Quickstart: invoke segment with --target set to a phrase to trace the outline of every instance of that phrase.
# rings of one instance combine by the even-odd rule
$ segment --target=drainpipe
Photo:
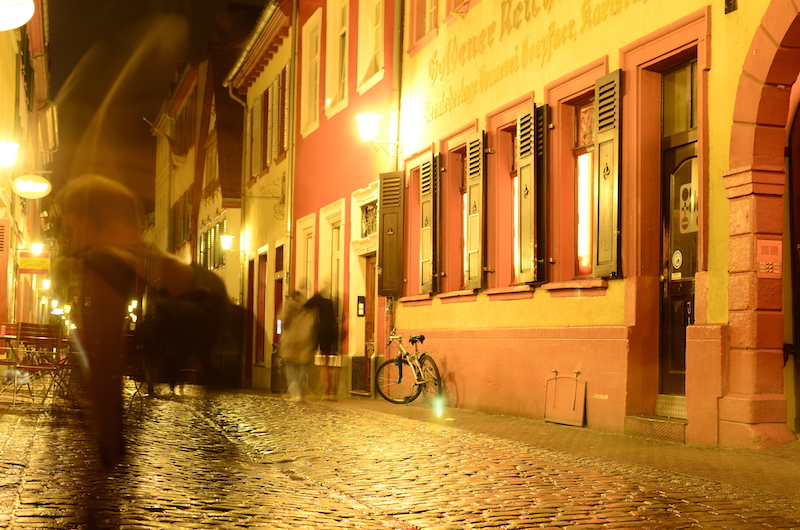
[[[289,63],[289,77],[287,90],[290,100],[288,122],[289,154],[287,152],[288,162],[288,174],[284,183],[286,226],[286,242],[284,246],[284,300],[291,290],[290,286],[293,281],[292,273],[293,253],[293,239],[294,191],[296,156],[296,145],[295,141],[297,112],[297,99],[296,101],[298,78],[297,72],[298,58],[298,48],[299,0],[292,0],[292,14],[291,29],[292,33],[291,52]]]
[[[392,84],[392,109],[397,113],[396,132],[396,140],[400,142],[401,124],[400,115],[401,107],[402,85],[402,69],[404,25],[403,12],[404,0],[394,0],[394,22],[393,45]],[[394,297],[387,297],[386,302],[387,306],[386,311],[386,322],[387,326],[385,338],[388,338],[388,332],[395,326],[395,319],[396,301]],[[396,148],[395,164],[394,171],[400,171],[404,166],[404,161],[400,161],[401,153],[399,144]]]

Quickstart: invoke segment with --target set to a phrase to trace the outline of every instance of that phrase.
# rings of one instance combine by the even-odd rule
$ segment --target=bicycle
[[[438,368],[429,351],[419,352],[419,345],[424,343],[425,335],[410,335],[409,341],[414,347],[413,351],[407,351],[403,344],[403,337],[396,334],[396,328],[392,328],[386,348],[394,342],[398,349],[395,358],[384,361],[376,370],[376,382],[375,387],[378,394],[389,402],[397,404],[406,404],[412,402],[422,394],[426,402],[431,405],[438,405],[437,401],[442,393],[442,382]]]

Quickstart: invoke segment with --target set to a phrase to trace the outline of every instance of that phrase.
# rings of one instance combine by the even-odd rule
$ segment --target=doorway
[[[686,342],[686,327],[694,323],[694,281],[697,269],[698,203],[699,170],[697,141],[696,60],[692,60],[662,73],[662,137],[661,141],[662,253],[659,368],[659,399],[656,406],[657,415],[685,417]],[[673,410],[665,411],[661,405],[665,403]],[[678,398],[665,399],[666,395]]]

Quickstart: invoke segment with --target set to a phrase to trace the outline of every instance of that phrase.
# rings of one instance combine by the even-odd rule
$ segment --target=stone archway
[[[727,392],[720,401],[719,443],[727,446],[759,448],[795,440],[786,424],[787,405],[783,390],[783,340],[782,279],[758,277],[756,251],[759,240],[783,240],[783,207],[785,183],[784,151],[791,87],[800,72],[800,17],[794,3],[783,0],[772,0],[754,36],[746,57],[736,96],[730,144],[729,169],[723,175],[726,194],[729,201],[729,317],[730,339]]]

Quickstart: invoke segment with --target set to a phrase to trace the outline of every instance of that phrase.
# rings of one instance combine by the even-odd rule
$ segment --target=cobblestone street
[[[83,430],[80,414],[65,408],[0,404],[0,528],[353,528],[362,529],[559,528],[728,528],[738,530],[800,527],[800,494],[778,496],[755,487],[745,488],[699,477],[597,457],[554,450],[517,439],[464,429],[454,416],[471,414],[472,422],[504,420],[500,417],[445,410],[442,419],[433,417],[432,409],[385,405],[369,400],[291,402],[277,397],[253,393],[212,393],[189,387],[183,395],[170,395],[133,402],[128,419],[128,457],[108,476],[99,469],[91,436]],[[526,427],[554,433],[561,428],[530,420],[508,418],[505,428],[514,430],[514,422],[524,422]],[[589,431],[571,428],[570,437]]]

